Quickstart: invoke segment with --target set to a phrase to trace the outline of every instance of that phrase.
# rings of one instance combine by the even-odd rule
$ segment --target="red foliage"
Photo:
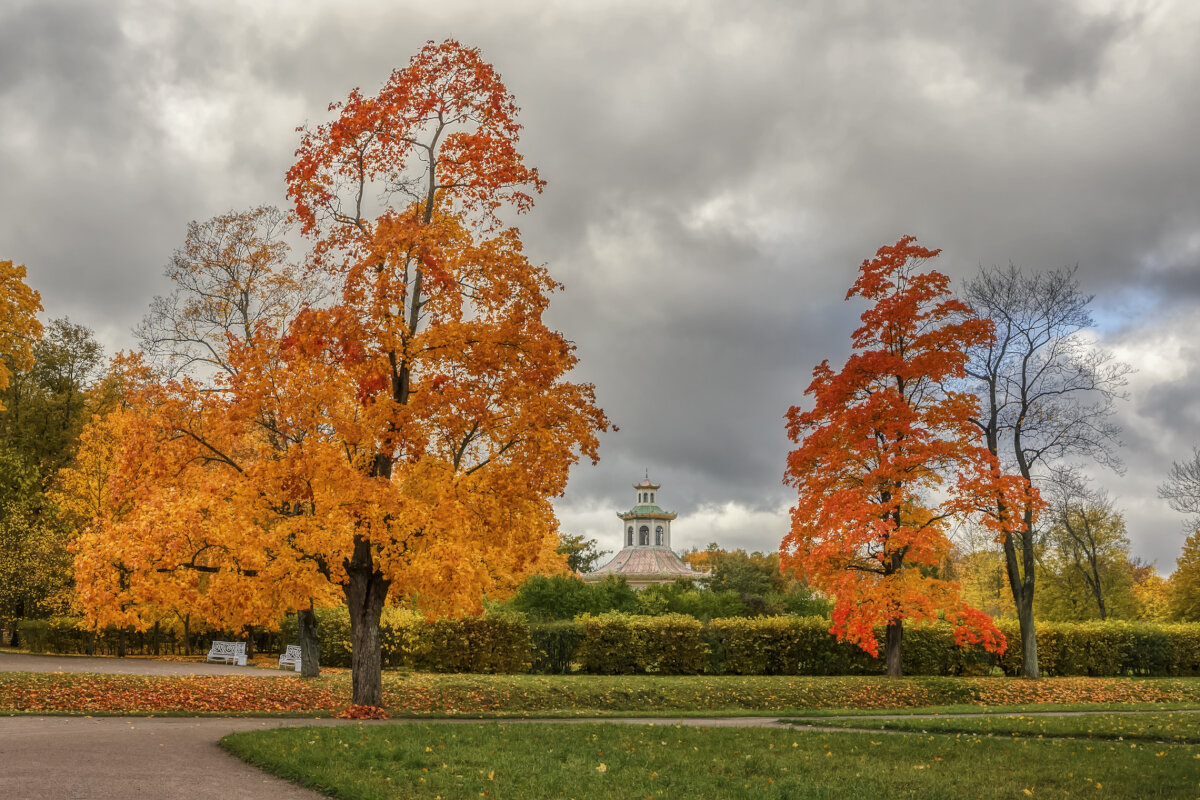
[[[987,616],[961,602],[958,584],[934,576],[950,551],[946,531],[949,522],[1020,490],[1019,483],[1001,475],[993,455],[975,444],[970,418],[976,407],[975,397],[951,390],[947,383],[964,376],[965,350],[991,338],[990,322],[968,317],[966,307],[949,296],[949,278],[935,271],[921,272],[919,266],[940,252],[920,247],[906,236],[865,262],[846,299],[858,296],[872,302],[852,338],[854,353],[837,373],[825,361],[816,367],[806,393],[816,401],[811,411],[792,406],[786,416],[789,437],[800,445],[789,454],[784,482],[798,489],[798,503],[792,510],[792,526],[781,545],[783,566],[799,568],[814,585],[835,598],[832,632],[877,656],[873,628],[907,619],[932,623],[940,614],[955,624],[959,644],[980,643],[991,651],[1004,651],[1005,639]]]
[[[336,717],[341,719],[360,720],[381,720],[390,718],[390,714],[384,709],[376,706],[362,705],[350,705],[344,710],[338,713]]]

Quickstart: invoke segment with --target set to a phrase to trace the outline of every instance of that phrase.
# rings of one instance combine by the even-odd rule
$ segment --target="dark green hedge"
[[[24,619],[19,623],[21,646],[33,652],[114,655],[118,652],[122,633],[118,628],[110,627],[98,632],[82,628],[82,618],[63,616],[44,619]],[[203,654],[208,651],[214,639],[246,641],[246,632],[222,632],[204,628],[188,630],[186,636],[180,620],[173,619],[168,622],[140,632],[128,627],[124,632],[124,651],[130,655],[164,655]],[[282,652],[283,642],[279,632],[256,628],[253,635],[255,652]]]
[[[883,662],[828,634],[828,618],[794,616],[717,619],[705,624],[688,615],[643,616],[617,613],[582,615],[572,622],[529,623],[522,615],[508,614],[430,621],[410,611],[387,609],[382,620],[380,636],[384,666],[421,671],[484,673],[538,672],[559,673],[575,669],[596,674],[854,675],[883,673]],[[1037,631],[1040,669],[1045,676],[1185,676],[1200,675],[1200,624],[1151,624],[1111,621],[1078,623],[1038,622]],[[908,675],[980,675],[998,669],[1011,676],[1021,673],[1021,642],[1015,621],[998,623],[1008,641],[1008,651],[997,658],[978,647],[958,648],[948,624],[905,629],[902,668]],[[22,631],[28,649],[46,652],[111,652],[112,632],[90,640],[71,617],[23,622]],[[342,608],[317,611],[322,665],[349,666],[352,655],[348,613]],[[146,652],[151,633],[128,634],[129,652]],[[294,619],[288,619],[277,635],[280,644],[296,641]],[[193,650],[201,653],[208,647],[205,634]]]

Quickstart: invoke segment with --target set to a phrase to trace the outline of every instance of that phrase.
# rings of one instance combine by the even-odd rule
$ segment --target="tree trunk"
[[[247,641],[245,647],[247,663],[251,662],[254,656],[254,627],[249,625],[244,628],[244,634]]]
[[[185,615],[182,620],[183,628],[184,652],[184,656],[190,656],[192,653],[191,649],[190,630],[190,615]]]
[[[22,644],[20,633],[20,623],[24,616],[24,602],[23,598],[18,598],[15,606],[12,624],[10,642],[10,646],[14,648],[20,648]]]
[[[116,654],[118,658],[124,658],[126,655],[126,642],[127,628],[123,626],[119,628],[117,646],[117,652]]]
[[[1022,646],[1022,676],[1031,679],[1036,679],[1040,677],[1035,623],[1033,613],[1032,592],[1023,593],[1016,603]]]
[[[352,645],[352,704],[379,707],[383,705],[381,674],[381,652],[379,632],[381,615],[390,584],[374,565],[370,542],[355,534],[353,556],[345,562],[348,579],[344,589],[349,609]]]
[[[300,651],[301,649],[301,676],[305,678],[312,678],[319,677],[320,673],[319,658],[320,646],[318,630],[314,611],[311,606],[307,609],[302,609],[297,612],[297,617]]]
[[[903,632],[902,621],[894,620],[888,623],[886,630],[886,643],[885,647],[887,675],[894,678],[902,677],[902,664],[901,660]]]
[[[1007,574],[1017,613],[1022,643],[1022,676],[1035,680],[1040,677],[1038,659],[1035,622],[1033,612],[1033,603],[1035,584],[1035,568],[1033,552],[1032,512],[1025,510],[1025,530],[1019,533],[1009,533],[1004,539],[1003,547]],[[1018,537],[1022,545],[1021,558],[1018,562],[1017,543]]]

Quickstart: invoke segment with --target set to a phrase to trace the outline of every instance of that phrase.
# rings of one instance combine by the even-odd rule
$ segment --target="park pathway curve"
[[[212,718],[27,717],[0,717],[0,762],[3,766],[3,785],[0,794],[8,800],[107,800],[111,798],[186,798],[219,797],[228,800],[314,800],[323,796],[269,775],[221,750],[216,742],[228,733],[289,725],[313,724],[314,720],[290,719]]]

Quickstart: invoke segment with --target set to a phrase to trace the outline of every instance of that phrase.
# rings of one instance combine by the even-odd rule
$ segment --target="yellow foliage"
[[[0,355],[9,356],[20,370],[32,367],[33,355],[33,343],[41,336],[42,326],[35,315],[42,310],[39,293],[25,285],[26,268],[21,265],[14,265],[12,261],[0,261]],[[4,360],[0,358],[0,391],[8,387],[12,374]],[[0,403],[0,411],[5,407]]]

